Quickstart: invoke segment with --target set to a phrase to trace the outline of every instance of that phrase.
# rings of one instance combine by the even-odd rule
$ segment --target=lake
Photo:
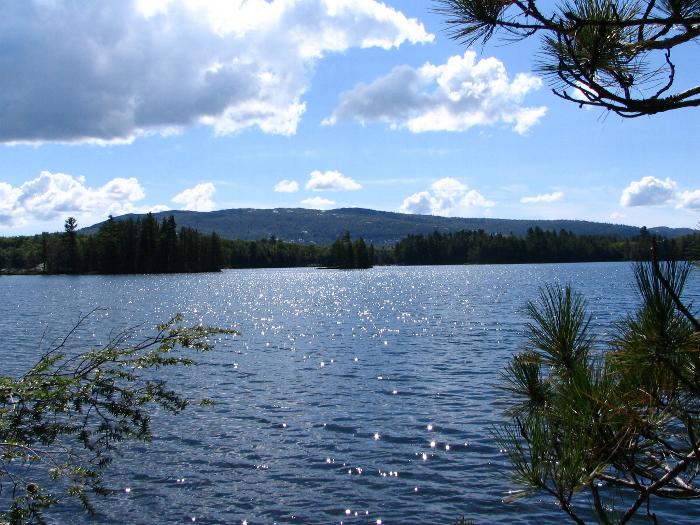
[[[219,273],[142,276],[9,276],[0,278],[0,329],[4,374],[17,372],[37,358],[43,343],[66,333],[80,317],[98,307],[76,334],[76,348],[100,343],[121,330],[139,325],[145,331],[180,311],[189,324],[202,323],[239,329],[243,335],[222,340],[213,352],[199,355],[197,367],[166,371],[169,382],[190,397],[212,397],[216,406],[191,408],[179,416],[155,414],[153,443],[126,446],[107,473],[110,486],[120,491],[113,497],[96,501],[99,513],[92,521],[71,507],[53,512],[56,522],[141,523],[355,524],[450,524],[463,515],[479,523],[517,524],[567,521],[551,498],[531,498],[508,504],[502,501],[512,488],[507,460],[494,441],[490,430],[499,422],[509,397],[499,389],[500,373],[512,355],[524,347],[525,303],[537,297],[538,287],[549,282],[571,283],[588,298],[596,330],[605,338],[617,321],[637,303],[630,264],[624,263],[418,267],[381,267],[363,271],[299,269],[239,270]],[[688,523],[700,518],[700,503],[683,503],[683,511],[664,515],[674,523]],[[700,298],[700,273],[691,276],[687,298]],[[1,494],[0,501],[6,509],[7,493]]]

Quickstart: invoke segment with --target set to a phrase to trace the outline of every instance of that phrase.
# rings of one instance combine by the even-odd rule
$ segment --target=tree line
[[[253,241],[223,239],[215,233],[203,234],[192,228],[178,228],[172,215],[158,223],[151,213],[140,219],[115,220],[110,217],[94,235],[79,234],[74,218],[66,220],[64,232],[31,236],[0,238],[0,267],[10,271],[39,271],[47,273],[97,273],[101,274],[190,272],[215,271],[225,268],[299,267],[316,266],[347,269],[366,268],[376,265],[413,265],[627,261],[647,259],[652,236],[644,227],[636,238],[578,235],[562,230],[558,232],[531,228],[524,237],[487,233],[482,230],[407,236],[392,246],[376,247],[360,238],[353,240],[349,232],[345,232],[331,245],[304,244],[284,241],[273,236]],[[700,246],[700,233],[669,239],[657,238],[660,253],[664,258],[677,259],[686,258],[690,251]]]
[[[86,273],[107,274],[197,272],[221,270],[224,262],[221,238],[215,233],[204,235],[191,228],[185,227],[178,229],[172,216],[163,219],[160,223],[150,213],[140,219],[115,220],[110,216],[94,235],[85,235],[78,233],[76,220],[70,216],[65,222],[64,232],[12,238],[0,238],[0,267],[21,270],[32,270],[52,274],[82,274]]]
[[[346,269],[370,268],[377,259],[373,244],[368,246],[361,237],[353,241],[349,232],[344,232],[332,245],[328,246],[287,242],[273,236],[254,241],[246,240],[222,240],[222,248],[224,255],[225,267],[233,268],[305,267],[309,266]]]
[[[525,237],[496,234],[488,234],[483,231],[464,231],[442,234],[438,232],[428,235],[409,235],[397,243],[386,253],[380,254],[388,258],[383,262],[408,265],[521,263],[551,263],[647,260],[653,236],[643,226],[638,237],[622,239],[615,237],[579,235],[566,231],[545,231],[537,227],[529,229]],[[657,239],[660,251],[665,258],[680,259],[687,257],[689,250],[700,243],[700,233],[670,239],[664,238]]]

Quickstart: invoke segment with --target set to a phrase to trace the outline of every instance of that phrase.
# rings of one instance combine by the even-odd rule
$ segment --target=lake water
[[[239,329],[243,335],[225,340],[213,352],[199,355],[198,367],[166,371],[171,384],[190,397],[210,397],[218,403],[212,407],[191,408],[179,416],[155,414],[153,443],[125,447],[108,472],[109,484],[120,493],[98,502],[95,523],[227,523],[370,524],[450,524],[462,515],[479,523],[517,524],[567,521],[550,498],[532,498],[508,504],[501,500],[513,486],[508,478],[509,466],[489,432],[500,420],[508,399],[498,386],[502,369],[513,354],[522,349],[526,302],[536,298],[538,287],[547,282],[570,282],[587,296],[595,326],[603,336],[637,303],[630,264],[604,263],[599,264],[420,267],[385,267],[364,271],[289,269],[225,271],[217,274],[138,276],[24,276],[0,278],[0,328],[3,374],[19,371],[38,357],[42,342],[66,333],[83,314],[100,307],[76,335],[76,346],[102,343],[113,333],[139,324],[149,328],[180,311],[191,325],[200,322]],[[665,515],[675,524],[700,521],[700,503],[684,503],[681,511]],[[58,523],[92,522],[71,508],[55,515]],[[700,298],[700,273],[691,277],[688,298]],[[6,492],[0,498],[6,509]]]

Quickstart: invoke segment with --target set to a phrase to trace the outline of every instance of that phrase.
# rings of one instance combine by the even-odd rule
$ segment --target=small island
[[[372,267],[375,256],[375,251],[372,243],[368,248],[362,236],[353,242],[349,231],[345,231],[333,244],[330,249],[331,253],[332,265],[329,267],[340,269],[367,269]]]

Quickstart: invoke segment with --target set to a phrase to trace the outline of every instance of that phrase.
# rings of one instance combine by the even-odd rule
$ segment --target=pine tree
[[[178,270],[177,257],[178,245],[176,224],[173,214],[162,220],[157,243],[158,245],[158,267],[161,272],[174,272]]]
[[[151,213],[148,213],[140,223],[138,259],[138,271],[144,273],[153,273],[157,271],[158,256],[157,251],[159,230],[157,222]]]
[[[121,258],[122,255],[119,249],[118,228],[111,214],[100,228],[96,236],[97,240],[97,265],[96,270],[100,273],[108,274],[121,273],[123,266]]]
[[[550,79],[555,95],[578,105],[599,107],[629,118],[700,106],[700,86],[682,82],[674,88],[681,65],[672,61],[684,55],[682,48],[686,47],[687,67],[694,68],[697,56],[691,45],[700,41],[700,7],[697,0],[559,0],[555,2],[494,0],[436,0],[439,6],[437,10],[445,15],[454,38],[471,46],[479,42],[485,43],[496,34],[503,35],[505,41],[518,42],[532,37],[539,38],[538,69]]]
[[[364,269],[372,267],[368,250],[366,244],[361,237],[355,241],[353,245],[354,264],[354,268]]]
[[[529,304],[529,343],[527,349],[512,360],[505,373],[506,388],[516,401],[507,413],[513,420],[498,431],[500,446],[507,451],[514,468],[515,479],[524,490],[515,493],[519,498],[540,492],[552,495],[575,523],[584,524],[579,505],[591,505],[598,522],[608,525],[628,523],[641,510],[656,524],[652,498],[687,500],[700,498],[700,481],[697,476],[700,465],[700,356],[700,323],[680,300],[690,269],[687,263],[668,262],[662,265],[655,258],[652,263],[640,263],[634,268],[641,302],[639,309],[620,323],[606,350],[599,353],[585,299],[568,287],[549,286],[542,290],[539,302]],[[590,498],[574,498],[579,493],[586,493]],[[619,496],[621,489],[628,495],[623,500]]]
[[[65,261],[63,270],[67,273],[76,273],[80,272],[77,236],[76,230],[78,225],[77,220],[73,217],[68,217],[64,224],[64,232],[63,241],[65,253]]]

